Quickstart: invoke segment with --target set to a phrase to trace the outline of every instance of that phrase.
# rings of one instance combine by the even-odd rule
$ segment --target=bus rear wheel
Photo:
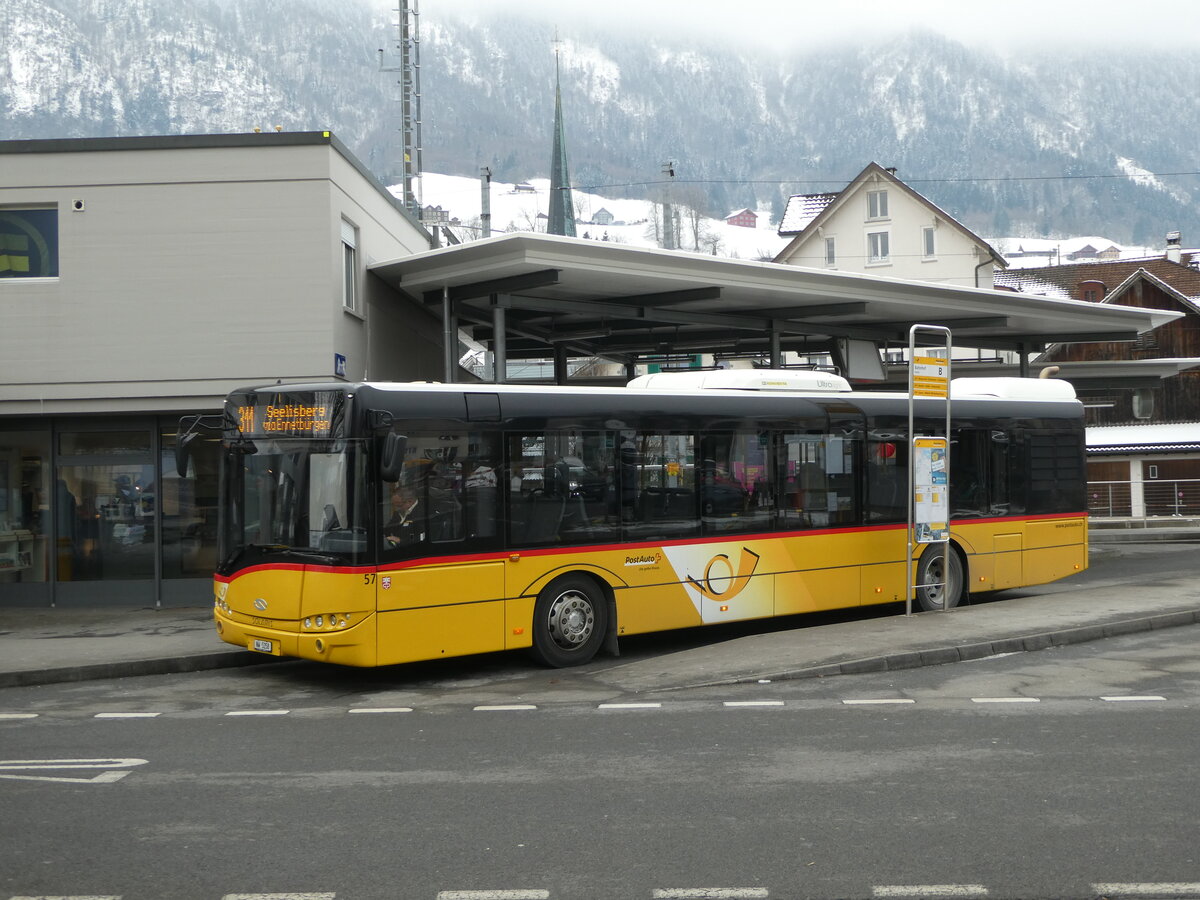
[[[965,593],[964,565],[958,552],[952,544],[927,546],[918,562],[916,573],[916,589],[915,594],[920,610],[933,611],[957,606]]]
[[[579,575],[570,575],[558,578],[541,591],[535,604],[533,622],[533,653],[538,660],[551,667],[566,667],[584,664],[592,659],[603,642],[607,630],[608,608],[606,600],[598,586],[589,578]]]

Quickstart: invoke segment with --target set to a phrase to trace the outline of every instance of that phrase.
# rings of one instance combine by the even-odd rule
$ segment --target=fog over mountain
[[[655,196],[663,191],[662,162],[675,161],[675,199],[720,215],[742,205],[780,211],[787,194],[839,189],[871,160],[898,168],[901,177],[983,235],[1106,234],[1119,241],[1159,244],[1166,230],[1182,229],[1186,245],[1200,244],[1200,174],[1200,166],[1195,135],[1200,115],[1200,51],[1074,45],[1055,49],[1006,41],[1003,53],[921,31],[781,49],[765,39],[761,48],[630,29],[576,33],[560,29],[562,86],[572,181],[610,196]],[[395,65],[392,4],[350,0],[0,0],[0,139],[252,131],[253,127],[333,131],[372,169],[385,178],[398,170],[398,76],[379,71],[379,47]],[[500,17],[458,16],[450,3],[425,1],[421,18],[424,169],[468,176],[489,164],[499,180],[518,181],[549,175],[555,58],[552,27],[510,9]]]

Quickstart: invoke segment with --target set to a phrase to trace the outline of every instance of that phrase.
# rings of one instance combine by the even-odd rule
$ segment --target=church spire
[[[555,89],[555,111],[549,209],[548,233],[569,236],[576,236],[573,201],[571,193],[563,121],[560,82],[559,55],[559,41],[556,30],[555,41],[556,82]]]

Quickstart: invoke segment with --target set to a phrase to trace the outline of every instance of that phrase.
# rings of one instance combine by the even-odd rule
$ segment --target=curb
[[[1117,636],[1188,625],[1200,624],[1200,609],[1195,609],[1085,626],[954,646],[896,653],[767,674],[746,675],[689,687],[754,682],[764,678],[779,681],[892,671],[981,659],[1003,653],[1028,652],[1081,643]]]
[[[143,675],[175,674],[282,662],[288,660],[263,655],[257,656],[240,650],[170,658],[122,661],[38,670],[0,672],[0,688],[44,685],[95,680],[104,680]]]

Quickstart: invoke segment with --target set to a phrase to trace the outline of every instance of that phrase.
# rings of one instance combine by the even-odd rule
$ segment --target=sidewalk
[[[118,678],[133,675],[178,673],[275,661],[273,657],[258,655],[222,643],[213,628],[211,607],[162,609],[42,608],[0,609],[0,687]]]
[[[1071,589],[1070,580],[1046,587],[1007,592],[998,599],[943,612],[888,616],[806,627],[803,616],[794,620],[798,626],[634,661],[601,656],[589,669],[590,676],[620,689],[636,692],[769,678],[781,679],[903,669],[1100,639],[1114,635],[1200,623],[1200,581],[1186,580],[1147,585],[1108,583]],[[236,648],[217,639],[208,609],[59,609],[0,609],[0,688],[139,675],[175,673],[276,662],[276,658]]]

